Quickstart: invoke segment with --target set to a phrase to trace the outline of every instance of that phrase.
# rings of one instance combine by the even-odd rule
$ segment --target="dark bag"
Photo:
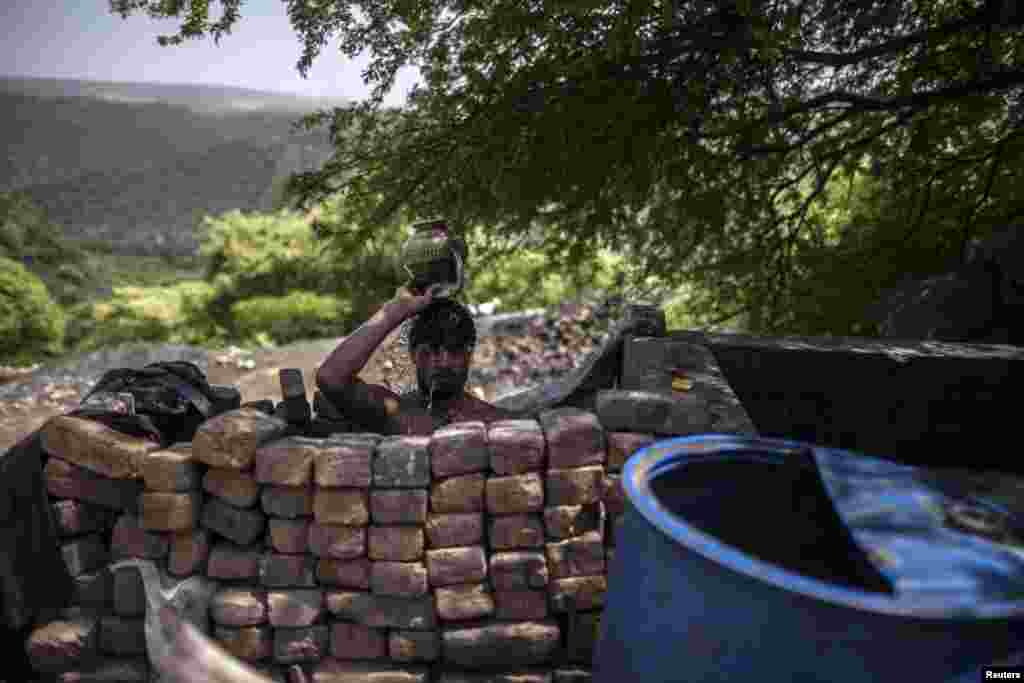
[[[107,371],[83,399],[80,407],[70,414],[98,420],[119,431],[153,439],[163,445],[192,440],[198,426],[207,418],[239,407],[241,403],[240,392],[234,387],[212,386],[198,366],[186,361],[171,361],[150,364],[141,369],[121,368]]]

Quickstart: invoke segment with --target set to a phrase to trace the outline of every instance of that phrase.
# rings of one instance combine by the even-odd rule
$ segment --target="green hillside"
[[[294,96],[206,86],[168,86],[160,84],[109,84],[61,80],[0,78],[0,144],[6,153],[0,157],[0,192],[19,191],[31,198],[71,241],[106,247],[118,254],[192,256],[197,246],[195,228],[201,216],[235,209],[260,210],[270,209],[288,173],[315,168],[329,158],[331,150],[326,133],[295,133],[292,127],[297,118],[324,101]]]

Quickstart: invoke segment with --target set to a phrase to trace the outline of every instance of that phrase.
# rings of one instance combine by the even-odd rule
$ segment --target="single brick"
[[[315,559],[305,555],[287,555],[271,553],[266,553],[261,560],[259,572],[262,585],[269,587],[315,587]]]
[[[366,590],[370,588],[371,562],[366,558],[360,558],[346,561],[323,558],[317,562],[317,579],[320,584],[349,588]]]
[[[222,468],[210,468],[203,478],[203,489],[209,494],[218,498],[235,507],[242,508],[248,508],[254,506],[259,499],[261,488],[250,471],[244,471]]]
[[[601,533],[594,530],[582,536],[548,544],[545,547],[546,555],[552,578],[563,578],[573,576],[583,576],[600,574],[605,572],[605,563],[604,546]]]
[[[210,578],[226,580],[241,579],[251,580],[259,576],[262,553],[259,545],[244,547],[227,542],[220,542],[213,546],[210,552],[206,574]]]
[[[545,507],[544,512],[544,521],[547,537],[551,539],[561,539],[579,536],[591,531],[602,531],[605,514],[603,504],[599,502],[586,505],[570,505]]]
[[[325,489],[321,488],[316,490],[314,498],[314,515],[318,524],[331,524],[355,526],[366,525],[369,521],[368,495],[366,490],[360,489]]]
[[[433,475],[439,478],[484,471],[488,468],[489,455],[487,447],[486,429],[483,422],[458,422],[435,430],[431,437],[429,447]]]
[[[97,505],[75,500],[61,500],[53,502],[52,507],[57,533],[63,537],[80,535],[93,532],[101,532],[110,528],[113,522],[113,513],[109,510]]]
[[[447,628],[442,631],[444,659],[455,665],[473,669],[496,668],[508,669],[514,667],[538,665],[548,662],[556,653],[560,645],[561,635],[557,623],[545,622],[494,623],[480,626]]]
[[[146,611],[146,594],[140,571],[137,567],[121,567],[113,570],[113,610],[116,615],[126,617],[134,617],[143,616]]]
[[[296,628],[278,628],[274,630],[274,658],[276,662],[283,664],[318,662],[328,654],[329,635],[327,625],[318,625]]]
[[[153,673],[145,657],[133,656],[131,657],[100,657],[75,670],[61,673],[56,679],[56,683],[150,683]]]
[[[695,393],[662,393],[645,391],[603,390],[596,393],[595,410],[601,423],[606,430],[680,436],[705,433],[711,425],[712,418],[706,399]]]
[[[379,659],[387,656],[387,648],[388,642],[384,630],[371,628],[362,624],[342,622],[334,622],[330,628],[330,651],[332,656],[338,659],[347,660]]]
[[[71,604],[102,609],[112,606],[113,578],[109,568],[105,567],[95,572],[81,574],[75,577],[75,587]]]
[[[113,615],[105,615],[100,618],[99,641],[99,650],[107,654],[124,656],[139,655],[145,655],[147,651],[144,626],[145,622],[144,618],[126,618]]]
[[[620,471],[629,457],[630,457],[638,450],[654,442],[656,438],[653,434],[647,433],[625,432],[607,432],[608,445],[607,462],[607,470],[612,471]]]
[[[430,485],[430,461],[428,449],[430,438],[423,436],[388,436],[378,443],[373,460],[373,485],[385,488],[422,488]]]
[[[316,683],[428,683],[429,671],[425,668],[412,665],[401,666],[385,662],[369,661],[341,661],[331,658],[326,658],[315,667],[311,682]]]
[[[426,552],[430,585],[434,587],[458,584],[476,583],[484,580],[487,575],[487,561],[484,550],[480,545],[471,547],[434,549]]]
[[[244,509],[234,507],[216,498],[208,498],[204,504],[201,519],[202,525],[239,545],[247,545],[257,540],[263,534],[266,523],[266,517],[263,512],[257,509]]]
[[[320,450],[321,440],[300,436],[288,436],[267,443],[258,448],[255,455],[254,477],[259,483],[286,486],[306,486],[312,482],[314,456]]]
[[[493,514],[510,514],[540,511],[544,505],[544,484],[541,475],[535,472],[525,474],[501,477],[490,477],[486,483],[486,489],[487,511]]]
[[[493,422],[489,425],[487,434],[490,468],[497,475],[511,475],[545,469],[545,437],[537,420],[514,419]]]
[[[222,588],[213,595],[210,605],[210,615],[214,622],[221,625],[237,627],[246,626],[254,626],[265,624],[268,618],[267,599],[264,591],[245,587]]]
[[[277,627],[299,627],[310,626],[320,618],[324,610],[324,600],[323,591],[318,589],[296,589],[283,591],[271,591],[267,593],[268,617],[271,625]]]
[[[372,562],[370,584],[372,592],[377,594],[411,598],[426,595],[428,591],[428,580],[426,567],[420,562],[382,562]]]
[[[626,505],[626,495],[622,486],[621,475],[613,474],[609,474],[603,479],[602,500],[609,516],[613,518],[616,518],[624,513]]]
[[[490,672],[486,673],[477,673],[462,671],[444,671],[440,673],[436,683],[552,683],[552,677],[549,672],[535,669],[521,670],[505,673]]]
[[[248,662],[256,661],[270,657],[273,653],[274,647],[274,631],[268,626],[254,626],[235,628],[220,626],[213,626],[214,639],[231,655]]]
[[[484,495],[486,476],[482,473],[472,474],[452,477],[435,483],[432,488],[430,504],[432,513],[480,512],[484,510]]]
[[[287,430],[288,424],[279,418],[270,416],[253,408],[242,408],[223,413],[206,420],[198,427],[192,442],[192,450],[193,458],[212,467],[245,470],[250,468],[253,464],[256,452],[260,446],[281,436]]]
[[[366,554],[366,528],[358,526],[325,525],[314,523],[310,525],[308,543],[310,552],[318,557],[344,560],[357,558]]]
[[[44,452],[110,479],[139,479],[139,461],[150,453],[159,449],[159,445],[150,440],[124,433],[95,420],[65,415],[59,415],[49,419],[40,430],[40,443]]]
[[[604,488],[604,468],[597,466],[561,470],[555,469],[548,470],[546,480],[546,490],[545,494],[549,505],[553,506],[564,505],[581,505],[600,501]]]
[[[99,623],[96,617],[85,614],[80,614],[72,618],[53,621],[33,630],[25,643],[26,650],[33,669],[45,673],[57,673],[70,670],[88,662],[94,657],[97,650]]]
[[[77,538],[63,544],[61,548],[62,557],[71,577],[77,577],[87,572],[93,571],[101,567],[109,561],[109,553],[100,535],[93,534]]]
[[[595,414],[572,407],[562,407],[551,410],[542,411],[539,416],[539,421],[544,433],[548,449],[548,468],[562,469],[603,464],[605,460],[606,450],[604,430]]]
[[[414,490],[400,489],[370,491],[370,513],[374,524],[425,524],[427,516],[428,494],[426,490]]]
[[[317,487],[351,487],[368,488],[372,481],[372,459],[379,437],[369,438],[364,435],[339,434],[325,440],[314,456],[314,480]]]
[[[402,598],[362,592],[332,591],[327,593],[326,600],[328,611],[338,618],[376,628],[393,628],[417,630],[430,630],[436,628],[436,617],[433,601],[430,597],[416,598]]]
[[[566,650],[569,661],[573,662],[589,664],[593,659],[596,643],[598,639],[600,626],[600,612],[595,612],[577,614],[575,621],[568,630],[566,641]]]
[[[548,618],[547,592],[543,590],[521,590],[497,590],[494,595],[496,604],[495,618],[502,620],[518,621],[527,620],[538,620]]]
[[[501,550],[520,548],[536,548],[544,546],[545,537],[544,528],[539,514],[521,514],[496,516],[491,519],[489,533],[489,544],[492,549]]]
[[[549,572],[544,554],[539,552],[531,552],[517,551],[496,553],[490,557],[490,572],[491,580],[495,590],[513,590],[546,587],[549,577]]]
[[[188,576],[202,571],[210,551],[210,534],[207,530],[199,528],[185,532],[171,535],[168,562],[168,571],[174,576]]]
[[[424,540],[423,529],[418,526],[370,526],[368,536],[368,556],[373,560],[396,561],[400,562],[417,560],[423,556],[424,548]]]
[[[309,529],[311,522],[307,519],[296,519],[270,518],[268,521],[267,542],[276,551],[282,553],[304,553],[309,551]]]
[[[485,584],[465,584],[437,588],[434,592],[436,608],[440,619],[447,621],[455,621],[473,619],[494,615],[495,609],[494,598]]]
[[[175,444],[165,449],[151,452],[141,459],[139,463],[140,473],[144,480],[146,489],[153,491],[181,492],[193,490],[199,486],[200,473],[196,463],[192,458],[190,441]]]
[[[437,660],[440,656],[440,634],[436,631],[415,631],[393,630],[389,632],[388,645],[388,657],[397,662],[431,662]]]
[[[310,487],[288,487],[268,486],[263,488],[261,499],[262,508],[269,515],[286,518],[308,517],[313,515],[313,503],[315,490]]]
[[[140,522],[142,527],[151,531],[184,531],[192,529],[196,526],[202,504],[202,497],[199,492],[193,491],[184,493],[168,492],[143,492],[140,497]]]
[[[138,517],[128,514],[123,514],[118,519],[114,527],[111,540],[111,555],[113,560],[129,558],[136,558],[156,560],[166,557],[169,551],[169,538],[164,534],[148,531],[143,528]]]
[[[455,547],[477,545],[483,543],[483,513],[460,513],[436,514],[430,513],[425,528],[428,544],[433,548]]]
[[[137,499],[142,490],[142,481],[125,479],[119,480],[107,478],[83,468],[64,461],[57,457],[49,457],[44,468],[44,475],[48,493],[55,498],[63,498],[92,503],[108,508],[134,513],[137,509]]]
[[[574,577],[552,580],[548,588],[551,607],[556,612],[570,612],[570,604],[575,602],[575,609],[584,610],[600,608],[604,605],[604,598],[607,591],[607,578],[603,575],[597,576]]]

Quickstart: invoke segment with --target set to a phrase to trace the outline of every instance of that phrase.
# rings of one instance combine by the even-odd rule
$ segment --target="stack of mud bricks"
[[[283,680],[288,666],[301,665],[315,682],[572,683],[587,681],[614,545],[614,523],[625,507],[620,471],[627,457],[658,437],[703,432],[712,421],[703,403],[665,393],[620,388],[598,392],[596,413],[565,406],[541,412],[536,419],[450,424],[428,437],[344,433],[322,438],[288,436],[284,420],[247,407],[206,420],[192,442],[165,449],[87,420],[64,415],[44,426],[45,474],[62,538],[64,557],[78,587],[73,606],[39,624],[26,644],[36,669],[64,681],[155,681],[146,655],[144,586],[137,567],[109,568],[121,558],[150,559],[175,580],[201,575],[217,583],[209,608],[208,634],[229,652],[273,680]]]

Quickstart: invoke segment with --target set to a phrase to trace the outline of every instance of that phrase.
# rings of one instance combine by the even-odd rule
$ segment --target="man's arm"
[[[367,427],[385,433],[391,432],[397,423],[393,420],[398,408],[397,395],[383,387],[365,384],[357,377],[381,342],[401,323],[427,306],[432,301],[432,291],[420,296],[415,295],[404,289],[400,289],[392,300],[385,303],[383,307],[335,348],[317,371],[316,380],[318,388],[340,409]]]

